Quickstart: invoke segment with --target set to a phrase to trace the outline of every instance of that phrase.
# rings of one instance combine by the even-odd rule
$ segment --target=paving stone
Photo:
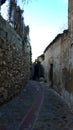
[[[45,94],[44,98],[45,96],[43,103],[41,110],[40,110],[38,118],[34,126],[34,129],[32,130],[35,130],[35,128],[41,130],[63,130],[67,129],[68,130],[72,130],[69,128],[73,128],[73,121],[70,125],[69,123],[73,120],[73,116],[68,106],[64,100],[53,90],[49,88],[47,92],[47,88],[45,86],[44,88]],[[39,124],[40,124],[40,123],[44,125],[42,129]]]
[[[68,127],[73,128],[73,122],[71,122]]]
[[[35,88],[36,84],[36,83],[32,81],[33,82],[29,81],[25,88],[26,90],[26,92],[23,91],[23,88],[22,90],[20,94],[19,94],[14,98],[6,104],[0,107],[0,130],[4,129],[6,127],[6,130],[18,130],[18,128],[24,117],[29,110],[29,109],[31,106],[37,94],[36,87]],[[3,127],[4,125],[5,127]]]
[[[38,82],[33,81],[29,81],[25,88],[26,91],[25,91],[22,89],[21,93],[13,99],[6,104],[0,107],[0,130],[19,130],[19,125],[20,127],[21,123],[26,116],[30,109],[32,105],[35,100],[36,97],[40,90],[40,89],[44,91],[44,97],[40,108],[38,112],[38,114],[36,114],[37,117],[35,122],[33,126],[33,129],[29,129],[32,130],[72,130],[73,128],[73,115],[70,110],[68,106],[62,98],[53,90],[47,86],[47,88],[45,83],[41,84]],[[39,90],[39,91],[37,91],[37,87]]]

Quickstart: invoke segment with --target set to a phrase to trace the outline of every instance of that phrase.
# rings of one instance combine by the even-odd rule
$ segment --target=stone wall
[[[25,47],[23,50],[22,45],[22,39],[20,37],[8,23],[9,22],[6,22],[1,16],[0,19],[0,104],[1,104],[6,101],[10,99],[12,97],[17,93],[18,93],[23,86],[23,84],[25,84],[29,78],[30,70],[30,56],[26,53],[25,52]]]

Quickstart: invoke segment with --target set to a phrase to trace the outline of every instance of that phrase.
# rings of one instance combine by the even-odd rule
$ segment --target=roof
[[[52,42],[48,45],[44,51],[44,54],[48,49],[48,48],[56,42],[63,34],[68,32],[68,28],[67,30],[64,30],[63,33],[57,35]]]

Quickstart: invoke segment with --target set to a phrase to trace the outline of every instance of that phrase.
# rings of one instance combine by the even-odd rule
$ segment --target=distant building
[[[37,57],[37,61],[42,62],[44,59],[44,55],[43,54]]]

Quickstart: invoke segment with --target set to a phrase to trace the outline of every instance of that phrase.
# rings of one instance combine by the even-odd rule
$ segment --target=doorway
[[[49,77],[49,79],[51,83],[51,87],[53,87],[53,64],[50,64]]]

